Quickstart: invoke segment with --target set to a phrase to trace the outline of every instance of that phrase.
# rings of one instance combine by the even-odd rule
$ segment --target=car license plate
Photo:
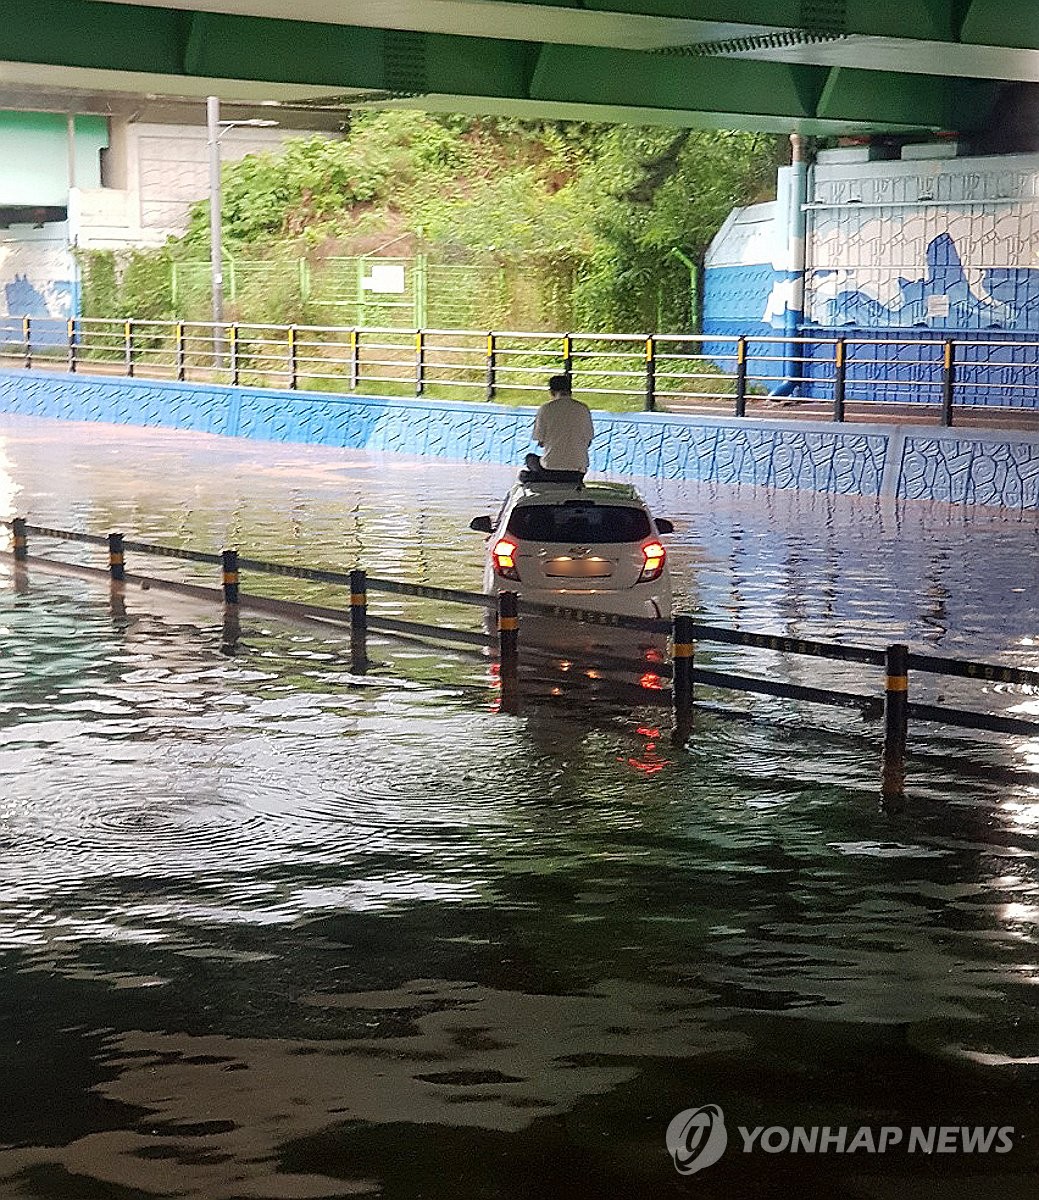
[[[578,578],[604,578],[612,575],[613,565],[609,560],[598,558],[574,558],[563,557],[545,561],[544,572],[547,577]]]

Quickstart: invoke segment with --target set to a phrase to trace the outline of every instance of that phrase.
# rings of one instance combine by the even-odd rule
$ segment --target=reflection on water
[[[94,584],[0,567],[0,930],[6,1092],[0,1128],[0,1195],[44,1197],[452,1197],[753,1196],[868,1197],[1033,1194],[1039,1132],[1035,1101],[1039,789],[1037,744],[967,743],[934,732],[915,736],[908,811],[884,815],[876,803],[876,728],[853,712],[807,717],[781,702],[752,701],[702,716],[688,752],[672,748],[666,711],[550,694],[515,718],[496,714],[494,682],[485,659],[373,638],[371,673],[352,674],[348,639],[244,614],[234,653],[218,612],[192,602],[130,590],[121,610]],[[141,431],[5,420],[0,425],[15,510],[37,521],[212,549],[234,542],[260,555],[469,587],[479,583],[481,540],[463,527],[505,489],[508,471]],[[931,507],[889,513],[868,502],[653,484],[650,503],[675,521],[676,592],[710,620],[873,645],[896,639],[1035,665],[1034,522]],[[714,1102],[736,1124],[1015,1125],[1014,1153],[996,1158],[800,1159],[733,1153],[692,1182],[674,1173],[662,1137],[676,1111]],[[772,656],[758,664],[808,683],[849,670]],[[1016,689],[971,687],[973,703],[996,710],[1031,705]],[[453,621],[456,614],[403,602],[389,610]],[[269,579],[271,594],[300,595],[292,581]]]

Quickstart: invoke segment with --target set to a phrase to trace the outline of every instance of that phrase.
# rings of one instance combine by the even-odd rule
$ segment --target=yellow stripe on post
[[[673,657],[678,658],[690,658],[694,657],[695,643],[675,643],[673,647]]]
[[[908,676],[904,675],[890,675],[886,677],[886,687],[888,691],[895,692],[908,692]]]
[[[504,616],[499,618],[498,626],[499,631],[507,632],[519,630],[519,621],[517,617],[508,617]]]

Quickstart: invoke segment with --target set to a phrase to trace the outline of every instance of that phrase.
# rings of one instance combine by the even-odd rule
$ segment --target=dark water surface
[[[0,562],[0,1055],[0,1195],[25,1197],[431,1197],[1032,1197],[1039,1161],[1038,742],[914,731],[908,808],[896,815],[877,805],[878,727],[855,714],[728,698],[728,712],[706,712],[687,752],[671,748],[667,710],[559,700],[501,716],[488,661],[382,640],[372,674],[354,677],[341,638],[244,614],[239,652],[224,654],[218,613],[202,604],[134,590],[115,612],[105,587],[33,571],[19,577]],[[465,529],[470,515],[494,511],[511,473],[500,468],[0,417],[0,516],[212,550],[231,543],[258,557],[476,588],[483,541]],[[677,598],[716,623],[877,645],[904,638],[917,648],[1037,665],[1036,518],[704,486],[646,484],[647,498],[678,525],[671,552]],[[1004,1155],[743,1154],[736,1126],[1014,1126],[1013,1151]],[[663,1141],[674,1114],[706,1103],[722,1106],[731,1140],[723,1160],[691,1178],[677,1175]],[[719,653],[716,662],[875,692],[863,668]],[[1039,714],[1039,702],[1016,689],[960,684],[931,692],[988,711]],[[256,590],[342,602],[334,592],[272,577]],[[131,560],[131,568],[214,582],[202,567]],[[442,607],[403,604],[384,611],[473,622]],[[97,550],[37,543],[34,549],[98,564]]]

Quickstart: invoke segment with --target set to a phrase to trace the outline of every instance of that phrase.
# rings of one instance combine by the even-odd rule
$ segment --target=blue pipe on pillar
[[[805,139],[800,134],[791,134],[791,165],[779,171],[778,204],[778,224],[783,243],[774,261],[774,280],[769,309],[771,323],[774,330],[790,340],[799,336],[804,318],[804,306],[806,259],[808,157]],[[804,365],[801,361],[801,347],[793,341],[783,343],[782,380],[769,393],[769,399],[778,399],[792,395],[800,385]]]

